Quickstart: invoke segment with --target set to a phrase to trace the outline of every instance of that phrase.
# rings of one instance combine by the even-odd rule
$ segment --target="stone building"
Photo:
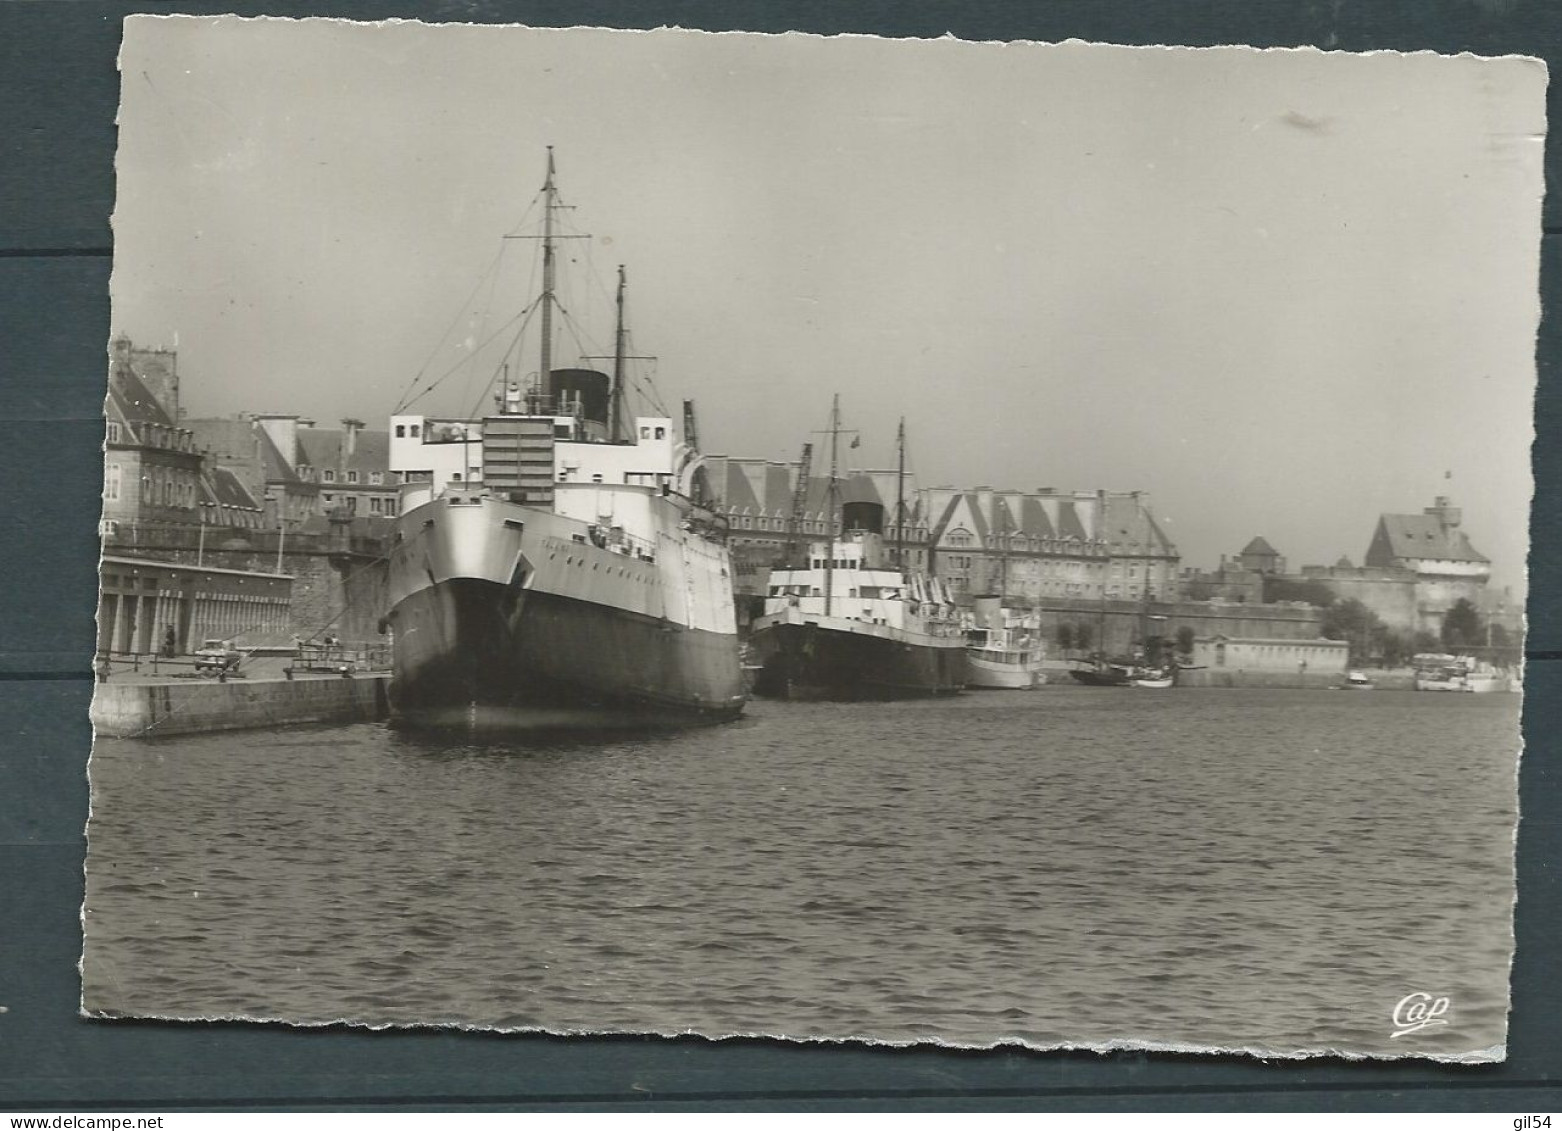
[[[345,418],[340,429],[320,428],[296,414],[242,414],[232,417],[187,420],[199,446],[210,459],[233,472],[265,505],[267,525],[281,525],[290,530],[324,530],[326,518],[377,519],[394,517],[398,510],[399,477],[389,471],[389,432],[367,429],[361,420]]]
[[[930,572],[946,580],[959,600],[993,592],[1016,605],[1033,605],[1045,599],[1171,600],[1176,594],[1177,549],[1157,526],[1141,493],[1018,491],[919,486],[912,475],[872,469],[847,471],[839,479],[836,503],[869,502],[883,507],[885,544],[911,569]],[[718,455],[704,457],[714,503],[728,520],[737,592],[752,597],[766,592],[769,572],[783,554],[796,493],[798,464]],[[839,518],[831,513],[827,478],[811,475],[803,499],[799,536],[816,539],[839,527]],[[903,528],[896,518],[901,501],[905,509]]]
[[[1155,522],[1142,493],[1062,492],[1047,487],[1033,492],[935,487],[922,493],[930,523],[932,571],[947,581],[956,595],[997,594],[1014,604],[1033,605],[1050,599],[1166,601],[1175,597],[1179,558],[1176,548]]]
[[[125,351],[116,349],[105,405],[105,456],[102,521],[105,534],[127,525],[198,524],[200,515],[202,458],[195,449],[190,431],[177,425],[174,406],[165,407],[136,373]]]
[[[1419,515],[1382,514],[1377,522],[1362,566],[1354,567],[1345,558],[1333,566],[1304,566],[1301,571],[1301,579],[1323,583],[1337,598],[1358,600],[1374,612],[1389,628],[1439,635],[1445,615],[1458,600],[1467,600],[1486,615],[1507,607],[1487,592],[1491,569],[1490,560],[1476,550],[1461,527],[1462,511],[1441,495]]]
[[[252,528],[263,524],[260,495],[241,478],[215,463],[202,448],[199,439],[179,413],[176,356],[172,351],[138,349],[123,335],[111,343],[111,363],[105,407],[104,475],[101,533],[106,538],[135,538],[188,528],[203,530],[208,526]]]
[[[108,652],[163,652],[170,630],[180,654],[210,636],[273,644],[326,629],[360,641],[376,636],[384,608],[383,547],[399,489],[388,472],[388,436],[349,419],[341,429],[317,429],[295,416],[191,419],[180,413],[177,357],[172,350],[140,350],[122,335],[111,344],[106,419],[99,648]],[[283,422],[267,430],[266,418]]]
[[[1238,555],[1237,564],[1243,570],[1267,576],[1283,575],[1286,571],[1285,559],[1261,536],[1255,536]]]

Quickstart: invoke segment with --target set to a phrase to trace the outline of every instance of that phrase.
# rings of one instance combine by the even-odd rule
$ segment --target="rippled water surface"
[[[905,704],[754,704],[739,724],[668,735],[576,741],[400,732],[383,724],[100,743],[93,754],[85,974],[86,1007],[116,1014],[535,1028],[1051,1044],[1126,1041],[1264,1049],[1450,1055],[1504,1043],[1511,933],[1518,696],[1187,690],[1166,692],[1062,687]],[[1449,998],[1448,1024],[1392,1038],[1394,1005],[1413,991]]]

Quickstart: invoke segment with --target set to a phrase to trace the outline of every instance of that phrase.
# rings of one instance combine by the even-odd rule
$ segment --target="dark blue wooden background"
[[[923,2],[501,2],[113,3],[0,1],[0,1007],[0,1109],[352,1107],[786,1109],[1456,1109],[1534,1111],[1562,1108],[1562,915],[1557,757],[1562,645],[1556,561],[1562,549],[1557,304],[1562,297],[1562,206],[1548,196],[1542,286],[1546,316],[1541,335],[1527,701],[1514,1002],[1508,1063],[1476,1068],[1328,1061],[1272,1064],[1214,1057],[898,1050],[743,1041],[510,1037],[437,1031],[297,1031],[277,1026],[83,1022],[76,1017],[90,698],[104,352],[107,337],[119,21],[136,10],[612,26],[868,33],[896,36],[1170,43],[1523,53],[1562,63],[1562,8],[1552,0],[1248,1],[1115,0]],[[1548,145],[1548,185],[1556,184],[1556,144]]]

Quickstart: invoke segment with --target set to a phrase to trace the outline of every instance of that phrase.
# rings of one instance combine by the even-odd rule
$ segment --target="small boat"
[[[973,600],[973,616],[975,625],[967,630],[967,687],[971,689],[1028,689],[1045,684],[1047,678],[1041,670],[1045,650],[1039,635],[1039,624],[1034,617],[1021,616],[1004,610],[998,596],[981,596]]]
[[[1175,686],[1176,676],[1174,667],[1161,669],[1141,669],[1139,674],[1134,675],[1130,680],[1131,686],[1138,688],[1157,689],[1165,689]]]
[[[1508,685],[1507,679],[1489,664],[1476,660],[1472,657],[1443,654],[1419,654],[1413,658],[1415,689],[1419,691],[1446,691],[1466,693],[1489,693],[1505,689]]]
[[[1087,662],[1087,666],[1076,666],[1070,669],[1069,674],[1076,681],[1086,686],[1105,687],[1129,686],[1135,670],[1133,664],[1097,658]]]
[[[1362,671],[1353,670],[1347,673],[1342,689],[1351,690],[1375,690],[1375,683]]]

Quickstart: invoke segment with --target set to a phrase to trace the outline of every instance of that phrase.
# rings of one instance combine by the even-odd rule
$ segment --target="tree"
[[[1185,625],[1178,628],[1175,635],[1177,651],[1183,655],[1189,656],[1193,653],[1195,634],[1191,626]]]
[[[1057,645],[1064,651],[1070,651],[1073,647],[1075,638],[1073,626],[1065,621],[1057,625],[1056,632]]]
[[[1337,602],[1326,609],[1322,618],[1322,631],[1325,638],[1346,641],[1349,645],[1351,662],[1359,663],[1373,654],[1381,645],[1386,628],[1376,614],[1359,600],[1347,599]]]
[[[1396,668],[1404,665],[1411,655],[1412,644],[1405,634],[1385,630],[1382,641],[1381,654],[1384,668]]]
[[[1076,648],[1083,651],[1090,648],[1092,641],[1092,634],[1090,625],[1082,623],[1074,627],[1074,639]]]
[[[1336,594],[1323,583],[1315,580],[1299,580],[1273,575],[1265,575],[1263,579],[1263,602],[1270,603],[1286,601],[1303,602],[1322,608],[1331,607],[1336,601]]]
[[[1443,645],[1450,648],[1469,647],[1484,643],[1484,629],[1478,612],[1470,601],[1461,597],[1446,613],[1443,621],[1441,635]]]

